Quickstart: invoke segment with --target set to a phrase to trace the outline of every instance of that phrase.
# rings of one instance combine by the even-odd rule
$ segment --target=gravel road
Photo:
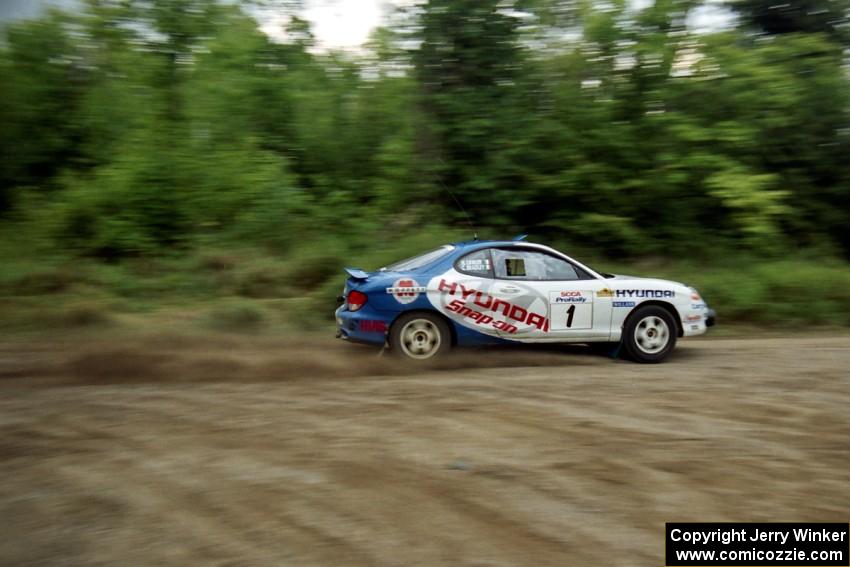
[[[684,341],[668,363],[650,366],[610,360],[579,348],[537,351],[466,351],[434,368],[410,370],[360,347],[333,342],[288,344],[270,339],[149,337],[142,340],[3,341],[0,345],[0,565],[434,565],[507,566],[576,565],[661,566],[665,521],[848,521],[850,495],[850,336]]]

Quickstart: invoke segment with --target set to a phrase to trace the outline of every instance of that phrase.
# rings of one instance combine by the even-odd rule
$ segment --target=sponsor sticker
[[[613,307],[621,307],[626,308],[635,306],[635,302],[633,301],[615,301],[612,303]]]
[[[671,290],[634,289],[616,290],[616,296],[626,298],[674,298],[676,293]]]
[[[387,329],[387,325],[386,322],[379,320],[359,320],[359,331],[364,332],[385,333]]]
[[[560,291],[550,292],[550,304],[580,304],[592,302],[592,291],[579,291],[569,290],[567,291]]]
[[[417,300],[419,295],[427,291],[427,288],[419,285],[414,279],[408,278],[401,278],[394,283],[392,287],[386,288],[386,292],[393,295],[398,302],[402,304],[409,304]]]
[[[550,326],[545,298],[531,288],[524,289],[516,288],[517,296],[508,298],[495,296],[490,293],[490,286],[479,280],[454,281],[438,276],[430,281],[429,300],[443,313],[457,322],[486,334],[507,335],[520,335],[532,332],[548,332]]]
[[[698,321],[702,319],[702,315],[689,315],[685,317],[685,321],[690,322]]]
[[[604,298],[608,298],[613,297],[613,293],[611,289],[607,288],[602,289],[597,292],[597,297]]]
[[[704,303],[694,303],[692,304],[691,305],[691,309],[699,310],[704,309],[708,306]]]

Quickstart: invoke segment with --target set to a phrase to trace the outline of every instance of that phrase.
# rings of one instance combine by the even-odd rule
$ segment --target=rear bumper
[[[368,305],[356,312],[349,311],[342,306],[335,311],[335,318],[337,325],[336,338],[348,341],[379,345],[384,345],[391,321],[385,314],[370,309]]]

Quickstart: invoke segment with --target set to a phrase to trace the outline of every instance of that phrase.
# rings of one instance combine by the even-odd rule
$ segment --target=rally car
[[[506,343],[600,343],[637,362],[655,363],[664,360],[674,348],[677,338],[703,334],[715,321],[715,314],[694,288],[676,282],[601,273],[549,247],[526,242],[521,237],[508,241],[469,241],[447,245],[371,272],[350,268],[336,316],[338,339],[388,346],[395,353],[414,360],[426,360],[445,353],[455,346]]]

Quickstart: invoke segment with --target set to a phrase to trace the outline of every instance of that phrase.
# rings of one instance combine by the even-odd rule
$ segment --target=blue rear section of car
[[[388,292],[400,280],[413,280],[417,286],[426,286],[430,279],[451,269],[458,258],[477,249],[502,244],[508,245],[514,242],[488,241],[472,241],[453,244],[454,248],[451,252],[429,264],[415,270],[403,271],[384,271],[368,272],[355,268],[346,268],[346,272],[350,275],[345,285],[343,296],[347,298],[349,291],[358,291],[367,295],[368,299],[365,305],[356,311],[350,311],[345,303],[336,310],[337,336],[347,340],[378,345],[383,345],[392,323],[404,312],[421,310],[437,313],[428,299],[426,293],[419,293],[415,299],[408,303],[400,303],[393,294]],[[510,342],[489,336],[456,324],[449,319],[445,319],[452,329],[454,341],[459,345],[471,346],[503,343]]]

